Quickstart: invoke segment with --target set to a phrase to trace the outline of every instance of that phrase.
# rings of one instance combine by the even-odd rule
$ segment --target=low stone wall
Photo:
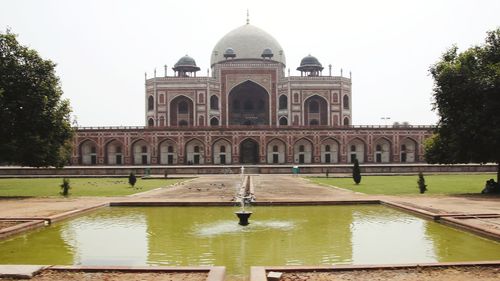
[[[241,165],[229,165],[225,166],[217,165],[187,165],[185,166],[69,166],[61,169],[51,168],[37,168],[6,166],[0,167],[0,177],[28,177],[32,176],[41,177],[67,176],[76,177],[97,177],[112,176],[120,177],[125,176],[132,172],[138,175],[159,175],[164,176],[166,171],[168,176],[183,175],[241,173]],[[361,164],[362,174],[415,174],[419,172],[423,172],[428,174],[437,173],[475,173],[496,172],[497,167],[496,164],[484,164],[434,165],[422,163],[420,164]],[[337,174],[350,174],[352,171],[352,165],[297,165],[299,169],[299,174],[324,174],[328,171],[330,175]],[[294,165],[247,165],[245,168],[245,174],[291,174]]]

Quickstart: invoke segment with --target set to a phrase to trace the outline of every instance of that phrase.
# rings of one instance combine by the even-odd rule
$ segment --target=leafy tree
[[[132,186],[130,187],[134,187],[137,181],[137,179],[134,173],[132,171],[129,175],[128,179],[128,183]]]
[[[425,158],[430,163],[484,163],[493,162],[498,164],[497,181],[500,177],[500,28],[487,33],[484,45],[472,47],[459,54],[456,45],[444,53],[439,61],[429,69],[434,79],[434,109],[438,112],[440,119],[434,136],[426,141],[425,148]]]
[[[55,74],[55,64],[49,60],[42,59],[36,51],[19,44],[14,34],[8,30],[4,33],[0,33],[0,163],[40,167],[41,166],[55,166],[60,167],[67,163],[71,154],[71,140],[73,133],[70,123],[70,106],[68,101],[61,98],[62,92],[58,78]]]
[[[353,179],[357,186],[361,181],[361,172],[359,164],[358,159],[355,159],[354,162],[353,171],[352,175]]]
[[[424,176],[422,172],[419,172],[418,177],[418,182],[417,180],[418,187],[420,191],[421,194],[425,193],[427,190],[427,185],[425,184],[425,180]]]

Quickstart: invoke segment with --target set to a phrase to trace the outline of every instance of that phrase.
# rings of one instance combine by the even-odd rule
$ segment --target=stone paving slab
[[[0,277],[3,278],[11,278],[24,279],[28,279],[32,277],[37,273],[46,268],[48,266],[42,265],[0,265]]]

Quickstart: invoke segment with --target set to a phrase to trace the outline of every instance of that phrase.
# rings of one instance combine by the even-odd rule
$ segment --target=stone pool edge
[[[52,265],[0,265],[0,278],[16,278],[29,279],[42,272],[45,270],[78,272],[108,272],[131,273],[207,273],[207,277],[206,281],[224,281],[225,277],[225,266],[177,266],[173,267],[163,266],[153,266],[149,267],[141,266],[138,267],[134,266],[74,266]]]
[[[479,262],[453,262],[431,263],[421,263],[399,264],[393,264],[379,265],[375,264],[363,265],[343,265],[321,266],[252,266],[250,272],[250,281],[268,281],[267,273],[271,271],[286,273],[295,272],[301,273],[314,272],[330,272],[345,271],[368,270],[394,270],[401,269],[424,268],[438,268],[461,267],[468,267],[472,266],[483,267],[500,267],[500,261],[481,261]]]

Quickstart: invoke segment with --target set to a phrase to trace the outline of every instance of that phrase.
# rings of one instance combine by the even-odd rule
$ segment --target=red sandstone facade
[[[432,127],[420,126],[392,127],[352,126],[351,79],[341,76],[331,76],[331,65],[327,76],[322,74],[323,68],[317,59],[311,56],[305,57],[297,69],[301,71],[301,76],[285,76],[285,57],[280,45],[270,35],[259,29],[248,24],[229,33],[218,42],[212,54],[211,76],[197,78],[196,73],[199,69],[193,59],[187,56],[181,58],[174,68],[175,76],[167,76],[166,68],[164,77],[153,77],[145,81],[146,127],[79,128],[75,137],[72,165],[191,165],[260,164],[319,164],[350,163],[356,158],[362,163],[399,163],[423,161],[423,140],[431,134]]]

